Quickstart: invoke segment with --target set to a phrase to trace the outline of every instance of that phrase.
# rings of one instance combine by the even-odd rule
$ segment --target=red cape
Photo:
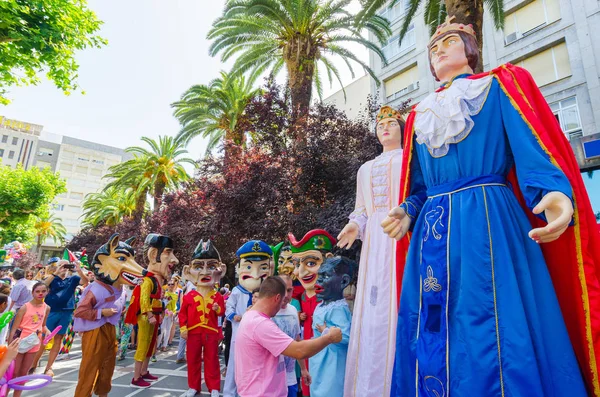
[[[468,77],[472,79],[493,75],[509,98],[515,108],[530,127],[540,146],[549,156],[552,162],[563,171],[571,183],[575,208],[574,217],[574,226],[569,228],[557,241],[541,245],[574,350],[585,378],[588,389],[595,397],[600,397],[600,387],[597,362],[600,352],[600,239],[597,223],[581,175],[579,167],[569,142],[532,77],[525,69],[507,63],[491,71]],[[400,195],[400,203],[404,202],[409,192],[410,182],[410,164],[413,144],[415,111],[408,116],[405,128],[405,138]],[[545,226],[544,222],[532,214],[526,206],[513,169],[508,177],[517,197],[530,219],[533,228]],[[410,235],[398,242],[397,257],[399,287],[401,282]]]

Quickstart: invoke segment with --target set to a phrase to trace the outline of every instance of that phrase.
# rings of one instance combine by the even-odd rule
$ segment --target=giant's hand
[[[399,240],[407,233],[410,227],[411,221],[410,217],[406,213],[404,209],[400,207],[396,207],[389,212],[387,217],[382,221],[381,226],[383,227],[383,231],[390,237]]]
[[[353,222],[349,222],[342,230],[337,237],[338,242],[337,245],[340,248],[345,249],[349,249],[357,238],[359,233],[359,228],[357,224]]]
[[[554,241],[560,237],[566,230],[571,222],[574,210],[570,199],[561,192],[555,191],[546,194],[533,210],[536,215],[544,212],[548,223],[545,227],[533,229],[529,233],[529,237],[538,243],[546,243]]]

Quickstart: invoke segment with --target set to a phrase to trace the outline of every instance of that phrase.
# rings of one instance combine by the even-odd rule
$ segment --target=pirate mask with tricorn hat
[[[297,278],[306,290],[313,290],[316,282],[319,268],[325,259],[331,256],[333,248],[336,243],[336,239],[323,229],[316,229],[308,232],[301,240],[297,240],[293,234],[289,233],[288,237],[291,244],[292,260],[295,266],[294,272]]]

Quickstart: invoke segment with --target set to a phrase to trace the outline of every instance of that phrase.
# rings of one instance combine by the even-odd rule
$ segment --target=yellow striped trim
[[[488,208],[486,191],[484,186],[482,186],[486,216],[490,248],[491,269],[492,273],[493,298],[494,302],[494,308],[495,322],[497,345],[499,367],[499,371],[501,390],[501,395],[505,396],[504,389],[503,374],[501,352],[499,329],[498,317],[497,302],[496,292],[495,277],[495,271],[492,240],[491,231]]]
[[[582,290],[582,300],[585,319],[586,335],[590,364],[590,370],[593,376],[592,382],[595,396],[600,396],[600,386],[596,359],[595,354],[591,329],[590,308],[586,277],[583,265],[583,256],[581,242],[581,235],[579,219],[579,213],[577,207],[577,200],[573,191],[574,211],[574,221],[575,219],[574,231],[576,242],[576,248],[578,268],[578,274]],[[558,163],[541,140],[538,134],[528,120],[523,114],[521,109],[508,92],[506,88],[500,80],[497,75],[494,76],[513,106],[518,112],[538,142],[540,146],[549,157],[551,161],[558,169],[562,171],[562,169]],[[520,93],[524,96],[523,92],[517,82],[515,82]]]

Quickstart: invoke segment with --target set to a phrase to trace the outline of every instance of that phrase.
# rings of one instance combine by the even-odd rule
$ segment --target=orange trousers
[[[78,382],[75,393],[75,397],[87,397],[91,396],[93,391],[97,395],[104,395],[109,393],[112,385],[112,377],[114,372],[118,347],[116,336],[116,330],[114,325],[107,323],[96,329],[82,333],[82,359],[80,365]]]

